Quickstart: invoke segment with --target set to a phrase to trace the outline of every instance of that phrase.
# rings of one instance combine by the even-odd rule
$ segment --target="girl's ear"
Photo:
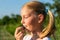
[[[38,17],[38,23],[42,23],[44,19],[44,15],[43,14],[39,14]]]

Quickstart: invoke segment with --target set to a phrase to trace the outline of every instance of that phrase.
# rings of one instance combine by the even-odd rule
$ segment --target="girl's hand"
[[[17,40],[23,40],[24,35],[24,31],[23,27],[20,27],[16,28],[16,30],[14,35],[16,39]]]

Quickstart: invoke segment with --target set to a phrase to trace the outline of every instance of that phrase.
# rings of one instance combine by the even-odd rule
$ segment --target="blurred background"
[[[31,1],[33,0],[0,0],[0,40],[15,40],[14,35],[14,33],[17,26],[18,28],[18,26],[23,24],[20,23],[21,19],[20,12],[22,6],[27,2]],[[59,21],[60,17],[60,0],[37,0],[44,3],[47,9],[49,9],[54,13],[55,19],[56,30],[55,34],[56,40],[59,40],[60,40],[59,36],[60,38],[60,19]],[[47,24],[48,18],[47,18],[45,22],[45,24]],[[50,40],[55,40],[51,35],[51,37],[52,39]]]

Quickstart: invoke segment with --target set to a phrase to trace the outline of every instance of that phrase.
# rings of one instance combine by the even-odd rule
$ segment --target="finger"
[[[20,32],[16,35],[20,36],[22,34],[23,37],[24,33],[22,32]]]
[[[23,36],[23,33],[20,32],[17,36],[16,34],[16,39],[20,39],[23,38],[24,34]]]
[[[19,34],[21,35],[17,37],[21,39],[24,37],[23,34]]]
[[[21,35],[19,34],[23,34],[20,32],[14,36],[16,37],[14,38],[19,38],[17,37]]]
[[[20,29],[21,31],[21,27],[17,27],[19,28],[16,28],[15,34],[16,36],[19,32]]]

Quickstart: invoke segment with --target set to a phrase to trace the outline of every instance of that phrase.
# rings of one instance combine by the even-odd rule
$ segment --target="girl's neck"
[[[35,36],[39,36],[42,31],[43,27],[42,29],[42,25],[41,27],[37,27],[39,28],[34,31],[30,33],[32,34],[30,35]]]

